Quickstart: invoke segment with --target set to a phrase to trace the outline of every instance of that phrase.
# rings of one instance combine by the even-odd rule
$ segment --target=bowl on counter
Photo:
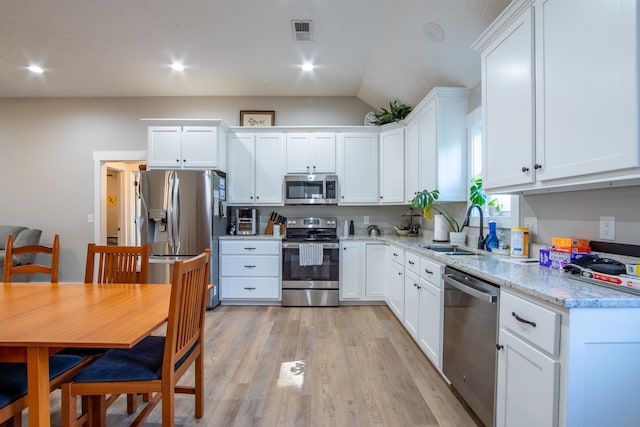
[[[410,230],[396,229],[395,231],[398,236],[406,236],[408,235]]]

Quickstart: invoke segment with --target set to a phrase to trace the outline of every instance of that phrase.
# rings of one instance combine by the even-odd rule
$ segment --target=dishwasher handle
[[[444,282],[449,285],[463,292],[481,300],[485,302],[492,303],[497,303],[498,293],[496,292],[492,292],[488,290],[483,290],[474,288],[455,279],[453,274],[445,274]]]

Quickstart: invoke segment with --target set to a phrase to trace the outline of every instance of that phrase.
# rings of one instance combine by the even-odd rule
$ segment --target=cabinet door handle
[[[243,249],[250,251],[257,249],[254,247],[246,247]]]
[[[253,265],[246,265],[243,267],[248,268],[254,268],[257,266]]]
[[[254,290],[257,288],[253,287],[244,287],[245,290]]]
[[[426,268],[425,267],[425,271],[426,273],[431,275],[434,274],[434,273]]]
[[[397,253],[393,253],[393,256],[398,257],[398,254]]]
[[[383,196],[381,194],[380,199],[383,199]]]
[[[515,317],[516,320],[522,323],[528,324],[532,326],[532,327],[536,327],[536,322],[530,321],[523,318],[518,315],[514,312],[512,312],[512,316]]]
[[[178,163],[181,161],[178,159],[176,159],[176,162]]]
[[[529,171],[529,168],[525,166],[523,166],[522,169],[521,169],[523,173],[525,173]]]
[[[505,347],[504,346],[500,344],[496,344],[496,348],[497,350],[501,350]]]
[[[402,272],[398,272],[398,275],[402,275],[403,273]]]
[[[410,260],[407,262],[411,265],[415,265],[416,264],[412,261]]]
[[[538,163],[534,164],[534,168],[535,170],[542,169],[542,165],[540,164],[536,164]]]

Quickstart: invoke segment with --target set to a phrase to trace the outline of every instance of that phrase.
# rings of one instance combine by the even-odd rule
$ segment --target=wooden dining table
[[[147,284],[111,284],[105,285],[73,283],[0,283],[0,361],[22,361],[27,363],[29,426],[50,426],[49,355],[66,347],[131,348],[167,321],[171,285]]]

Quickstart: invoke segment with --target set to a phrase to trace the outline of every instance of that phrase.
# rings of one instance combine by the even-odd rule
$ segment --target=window
[[[519,196],[514,196],[506,194],[486,194],[486,202],[483,207],[485,224],[490,220],[497,221],[497,228],[509,228],[518,226],[519,210]],[[482,154],[483,150],[482,131],[482,112],[480,106],[467,115],[467,133],[469,153],[469,175],[471,179],[482,178],[483,174],[483,167]],[[474,226],[479,226],[479,216],[474,209],[474,217],[472,217],[470,223]]]

